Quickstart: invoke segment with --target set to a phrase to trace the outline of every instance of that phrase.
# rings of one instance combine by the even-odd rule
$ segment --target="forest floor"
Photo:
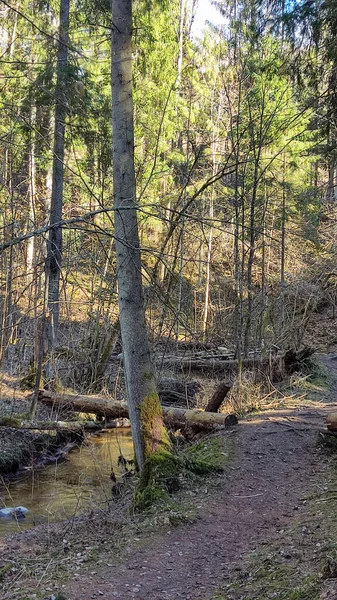
[[[223,474],[205,479],[197,489],[185,490],[178,499],[181,505],[178,511],[154,512],[135,518],[123,515],[122,507],[119,521],[96,519],[50,528],[40,527],[0,540],[0,575],[3,567],[3,590],[0,594],[1,599],[16,599],[87,600],[95,598],[129,600],[272,600],[337,600],[337,458],[324,445],[325,438],[318,432],[323,429],[326,413],[337,410],[337,361],[323,356],[321,360],[328,371],[327,377],[320,382],[307,384],[306,395],[292,397],[280,408],[251,414],[241,421],[238,427],[223,434],[230,458]]]

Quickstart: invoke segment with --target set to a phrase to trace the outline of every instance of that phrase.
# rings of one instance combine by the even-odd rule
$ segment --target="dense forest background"
[[[152,4],[139,0],[134,2],[134,84],[136,173],[147,321],[152,345],[181,341],[225,346],[236,358],[268,353],[308,343],[331,350],[337,345],[333,327],[337,298],[336,244],[337,54],[335,42],[337,11],[334,0],[285,3],[254,0],[214,2],[226,23],[220,27],[208,24],[201,38],[192,35],[196,5],[186,0],[166,0]],[[12,373],[38,375],[37,363],[49,359],[62,383],[87,392],[109,387],[109,357],[116,348],[118,314],[114,233],[111,111],[114,95],[111,91],[111,20],[109,3],[82,0],[70,2],[67,54],[60,80],[59,31],[59,3],[23,0],[11,3],[1,1],[0,50],[1,77],[0,160],[1,249],[0,262],[0,361]],[[45,347],[45,325],[51,313],[48,303],[48,246],[56,222],[51,220],[55,150],[55,119],[64,123],[65,135],[63,164],[62,219],[57,222],[63,236],[60,256],[59,323],[53,348]]]

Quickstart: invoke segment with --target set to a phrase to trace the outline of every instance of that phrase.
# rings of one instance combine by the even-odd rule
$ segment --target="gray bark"
[[[47,245],[46,275],[48,290],[48,308],[49,314],[48,333],[48,347],[50,353],[55,343],[59,318],[59,287],[62,257],[62,228],[58,225],[62,218],[64,170],[65,123],[67,111],[66,86],[67,81],[68,48],[69,10],[69,0],[61,0],[60,13],[58,54],[55,114],[54,144],[53,155],[52,189],[50,212],[50,224],[55,226],[50,230]]]
[[[162,417],[154,373],[151,361],[145,321],[144,301],[143,297],[141,256],[138,229],[135,173],[134,166],[134,135],[132,85],[132,0],[112,0],[112,112],[113,134],[113,175],[114,189],[116,254],[119,308],[128,407],[136,457],[139,468],[142,469],[148,448],[147,426],[142,417],[142,410],[149,398],[158,400],[158,410],[156,417],[156,436],[162,432]],[[162,439],[158,439],[159,446]]]

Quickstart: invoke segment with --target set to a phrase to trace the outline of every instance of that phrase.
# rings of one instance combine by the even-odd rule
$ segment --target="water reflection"
[[[71,517],[83,511],[105,506],[107,501],[111,496],[111,487],[112,483],[109,476],[113,468],[118,477],[119,471],[117,465],[118,457],[121,453],[128,460],[133,459],[133,446],[130,430],[114,429],[97,436],[91,436],[87,443],[80,448],[72,451],[65,462],[47,466],[38,471],[25,473],[20,479],[10,483],[7,487],[0,487],[0,508],[6,506],[26,506],[30,511],[26,518],[18,523],[14,520],[6,520],[0,519],[0,537],[42,522],[52,522]]]

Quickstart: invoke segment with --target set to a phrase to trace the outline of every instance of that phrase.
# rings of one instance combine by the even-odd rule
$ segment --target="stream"
[[[18,522],[14,519],[0,519],[0,537],[28,528],[40,523],[54,522],[66,519],[92,509],[106,508],[107,501],[111,499],[111,486],[110,474],[113,467],[118,479],[120,471],[117,465],[118,458],[120,454],[130,461],[133,457],[133,445],[130,429],[111,429],[96,436],[90,436],[82,446],[71,451],[64,462],[52,464],[35,471],[27,471],[22,473],[19,478],[12,481],[5,486],[0,486],[0,508],[7,507],[24,506],[30,511],[23,520]]]

